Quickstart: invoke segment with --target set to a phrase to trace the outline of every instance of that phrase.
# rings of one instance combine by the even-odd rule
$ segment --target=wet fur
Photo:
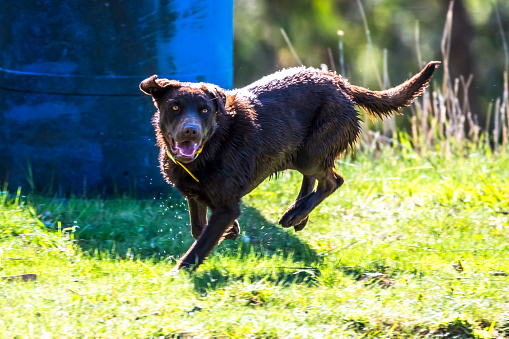
[[[374,117],[384,118],[402,107],[409,105],[413,99],[423,93],[438,63],[432,61],[419,73],[399,86],[385,91],[373,91],[350,84],[339,75],[311,68],[294,68],[281,71],[265,77],[244,88],[230,91],[208,84],[181,83],[153,77],[146,79],[139,87],[146,93],[152,95],[158,110],[152,119],[160,149],[159,159],[161,171],[166,180],[174,185],[188,200],[193,235],[197,240],[180,261],[175,269],[200,264],[218,242],[224,239],[235,239],[240,231],[236,220],[240,213],[240,199],[270,175],[288,169],[296,170],[303,174],[302,187],[296,200],[281,217],[280,224],[284,227],[294,227],[296,231],[302,230],[307,223],[309,213],[322,201],[343,183],[343,178],[335,171],[335,160],[357,141],[360,134],[360,118],[354,106],[359,105]],[[186,100],[208,97],[214,105],[215,113],[208,128],[214,132],[206,141],[202,152],[194,161],[184,164],[198,178],[199,182],[194,181],[186,171],[166,156],[167,145],[160,127],[163,116],[171,113],[165,103],[176,89],[186,94]],[[211,216],[207,221],[207,208],[211,210]]]

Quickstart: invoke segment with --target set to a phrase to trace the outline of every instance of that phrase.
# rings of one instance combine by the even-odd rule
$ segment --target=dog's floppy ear
[[[226,95],[223,89],[220,87],[216,85],[210,84],[205,84],[205,82],[202,86],[202,89],[207,92],[210,93],[216,103],[217,107],[217,112],[221,113],[221,114],[225,115],[229,114],[226,111]]]
[[[171,88],[180,87],[180,82],[174,80],[162,79],[158,79],[158,75],[154,75],[142,81],[139,86],[141,91],[148,95],[152,95],[154,97],[160,95],[165,92]]]

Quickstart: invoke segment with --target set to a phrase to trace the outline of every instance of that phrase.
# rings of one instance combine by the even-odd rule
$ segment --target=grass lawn
[[[280,228],[276,222],[297,195],[301,177],[297,173],[285,172],[277,179],[265,182],[243,200],[243,213],[239,220],[242,234],[237,241],[224,241],[195,273],[166,274],[192,242],[186,204],[177,194],[148,201],[139,201],[128,198],[109,200],[73,198],[69,200],[2,195],[0,202],[0,276],[5,277],[30,273],[37,274],[36,280],[0,279],[0,338],[207,338],[211,337],[254,338],[509,338],[509,155],[478,154],[448,158],[434,154],[421,156],[405,148],[398,150],[386,148],[381,157],[361,154],[343,159],[338,165],[345,178],[345,184],[313,212],[306,228],[300,233]]]

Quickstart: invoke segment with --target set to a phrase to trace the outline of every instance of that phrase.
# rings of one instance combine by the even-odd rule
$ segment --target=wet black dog
[[[294,227],[297,232],[304,229],[311,211],[343,183],[343,179],[335,170],[335,160],[357,141],[360,133],[359,117],[354,105],[363,106],[371,115],[382,118],[411,103],[413,99],[423,93],[439,62],[430,62],[421,72],[397,87],[383,91],[373,91],[350,84],[338,74],[310,68],[291,68],[267,76],[244,88],[226,91],[214,85],[202,83],[183,83],[151,76],[140,84],[141,91],[151,95],[158,110],[153,118],[160,152],[159,158],[161,170],[166,180],[176,186],[179,191],[187,197],[193,237],[197,240],[183,257],[174,270],[201,263],[221,239],[235,239],[240,231],[237,219],[240,214],[240,200],[271,174],[288,169],[296,170],[303,174],[302,186],[296,200],[286,211],[279,222],[283,227]],[[212,211],[207,222],[207,207]]]

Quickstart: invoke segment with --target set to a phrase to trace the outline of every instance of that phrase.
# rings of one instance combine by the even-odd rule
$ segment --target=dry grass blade
[[[293,46],[286,32],[283,28],[280,28],[281,33],[291,52],[293,56],[299,65],[303,65],[303,63],[295,51]]]

